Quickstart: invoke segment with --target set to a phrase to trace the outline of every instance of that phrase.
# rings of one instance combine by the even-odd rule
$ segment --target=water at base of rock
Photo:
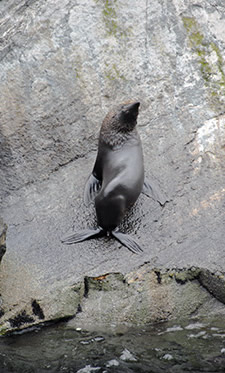
[[[224,372],[225,366],[225,320],[220,318],[214,319],[190,320],[162,323],[156,325],[124,330],[117,327],[114,332],[88,332],[81,329],[70,329],[64,324],[60,324],[53,327],[48,327],[32,332],[0,338],[0,373],[39,373],[50,372],[87,373],[98,372],[102,373],[113,372],[119,373],[146,372],[153,373],[170,372],[174,373],[191,372]]]

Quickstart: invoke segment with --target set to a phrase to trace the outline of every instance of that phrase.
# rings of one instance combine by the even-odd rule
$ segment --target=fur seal
[[[61,241],[66,244],[72,244],[86,240],[94,236],[105,235],[112,235],[121,243],[134,253],[143,251],[137,242],[130,236],[119,231],[118,228],[126,213],[134,204],[142,192],[151,197],[158,199],[154,194],[154,188],[144,178],[144,168],[142,147],[140,138],[136,128],[138,113],[140,102],[136,101],[128,101],[121,104],[108,113],[103,121],[100,131],[97,156],[93,170],[86,183],[84,191],[84,202],[87,206],[94,200],[98,224],[98,228],[79,231]]]

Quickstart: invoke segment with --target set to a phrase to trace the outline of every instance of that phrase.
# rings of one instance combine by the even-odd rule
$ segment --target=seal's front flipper
[[[111,234],[121,243],[125,246],[131,251],[136,254],[141,252],[143,251],[139,245],[135,242],[133,238],[132,238],[128,235],[118,231],[112,231]]]
[[[76,243],[81,242],[94,236],[95,236],[99,235],[102,231],[102,229],[101,228],[98,228],[94,229],[89,229],[78,231],[75,233],[71,235],[66,238],[61,240],[62,243],[68,244],[72,244]]]
[[[88,179],[85,186],[84,191],[84,203],[87,207],[93,201],[98,193],[100,188],[101,188],[101,182],[92,174],[91,174]]]
[[[168,200],[165,195],[161,190],[157,182],[152,180],[150,182],[145,178],[143,186],[142,193],[143,193],[149,197],[152,198],[158,202],[161,206],[164,206],[167,201],[168,203]]]

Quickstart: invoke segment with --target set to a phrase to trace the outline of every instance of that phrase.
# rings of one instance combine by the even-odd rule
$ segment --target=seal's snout
[[[129,119],[131,119],[133,117],[137,117],[138,115],[138,111],[140,104],[140,102],[136,101],[132,101],[134,102],[125,103],[127,104],[123,105],[122,110],[121,110],[123,115]]]
[[[133,112],[138,111],[139,105],[140,107],[140,102],[136,101],[137,102],[134,102],[130,104],[128,104],[126,110],[130,112]]]
[[[123,107],[121,115],[124,122],[129,123],[129,128],[132,128],[136,123],[137,118],[139,110],[140,102],[138,101],[134,101],[130,103],[128,103]]]
[[[134,105],[138,108],[139,108],[140,104],[141,103],[137,101]]]

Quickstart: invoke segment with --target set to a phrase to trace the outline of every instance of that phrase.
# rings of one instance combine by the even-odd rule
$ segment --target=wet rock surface
[[[225,140],[224,15],[224,2],[220,0],[179,2],[175,0],[162,2],[133,1],[133,6],[127,1],[102,2],[98,1],[73,2],[67,1],[0,1],[1,21],[1,70],[0,185],[1,215],[8,226],[7,239],[7,252],[3,258],[0,269],[2,308],[1,322],[3,331],[72,316],[79,312],[85,291],[85,279],[116,273],[124,279],[147,264],[146,286],[160,294],[161,273],[181,269],[170,285],[184,297],[182,289],[191,286],[189,298],[195,283],[199,292],[216,301],[224,303],[224,203],[225,199],[224,174]],[[134,255],[112,238],[93,239],[67,248],[59,240],[76,229],[96,224],[94,207],[85,208],[82,201],[84,184],[92,169],[96,154],[98,131],[105,115],[115,103],[134,97],[139,99],[141,103],[138,126],[143,145],[146,175],[161,187],[169,200],[163,207],[143,194],[120,228],[138,240],[144,251],[142,255]],[[200,272],[193,282],[186,274],[193,266]],[[163,310],[170,313],[157,299]],[[126,289],[127,303],[130,296]]]

